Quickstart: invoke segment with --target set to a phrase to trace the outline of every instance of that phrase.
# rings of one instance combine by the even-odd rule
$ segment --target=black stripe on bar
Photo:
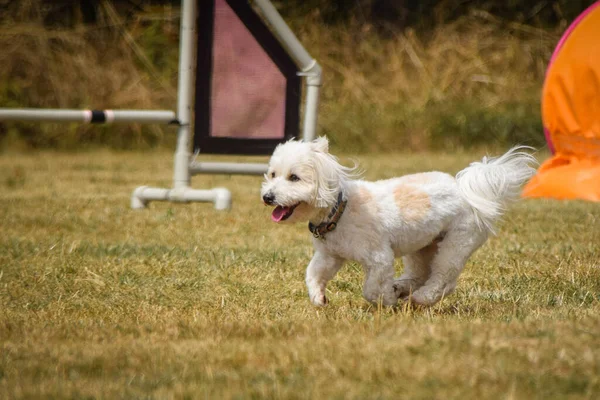
[[[102,110],[92,110],[92,116],[90,122],[93,123],[105,123],[106,121],[106,116],[104,111]]]

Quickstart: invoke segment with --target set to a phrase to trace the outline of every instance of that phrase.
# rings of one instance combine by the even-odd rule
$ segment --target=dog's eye
[[[275,176],[275,172],[271,172],[270,176],[272,177],[270,178],[274,178]]]
[[[293,182],[301,181],[300,180],[300,179],[297,175],[293,174],[292,173],[289,177],[289,180]]]

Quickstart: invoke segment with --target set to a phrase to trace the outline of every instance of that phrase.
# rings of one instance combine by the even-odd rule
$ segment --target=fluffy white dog
[[[309,221],[309,228],[313,235],[314,255],[307,268],[306,279],[310,300],[319,307],[327,304],[326,286],[346,260],[355,260],[363,265],[366,275],[362,292],[366,300],[375,303],[380,299],[384,305],[395,305],[399,299],[408,299],[417,304],[431,306],[453,291],[467,260],[488,238],[508,201],[517,198],[520,186],[536,171],[529,165],[535,163],[534,157],[522,151],[523,147],[515,147],[502,156],[473,163],[454,177],[443,172],[428,172],[373,182],[355,180],[354,169],[340,165],[335,157],[328,152],[328,140],[323,136],[311,142],[290,141],[277,147],[271,158],[261,193],[264,203],[275,207],[271,219],[276,222]],[[404,273],[394,280],[394,259],[399,256],[403,259]]]

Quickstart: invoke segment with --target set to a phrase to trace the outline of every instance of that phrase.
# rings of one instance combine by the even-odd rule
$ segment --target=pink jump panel
[[[211,97],[211,136],[224,137],[269,138],[280,138],[284,137],[285,113],[286,79],[281,72],[231,8],[225,0],[215,0],[214,38]]]
[[[298,137],[301,91],[301,82],[297,66],[269,28],[246,0],[198,0],[198,52],[196,77],[194,149],[206,153],[235,154],[270,154],[276,145],[292,137]]]

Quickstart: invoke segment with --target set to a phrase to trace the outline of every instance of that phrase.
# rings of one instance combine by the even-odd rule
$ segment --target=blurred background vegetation
[[[594,0],[285,0],[273,2],[310,52],[323,66],[324,78],[319,132],[330,136],[337,149],[351,152],[466,148],[475,146],[498,147],[521,143],[540,147],[544,145],[539,100],[546,65],[559,38],[570,22]],[[105,108],[174,109],[176,102],[179,8],[178,0],[0,0],[0,107]],[[119,149],[174,146],[175,129],[157,126],[127,125],[93,126],[76,124],[0,123],[0,146],[4,151],[37,148],[76,149],[101,146]]]

